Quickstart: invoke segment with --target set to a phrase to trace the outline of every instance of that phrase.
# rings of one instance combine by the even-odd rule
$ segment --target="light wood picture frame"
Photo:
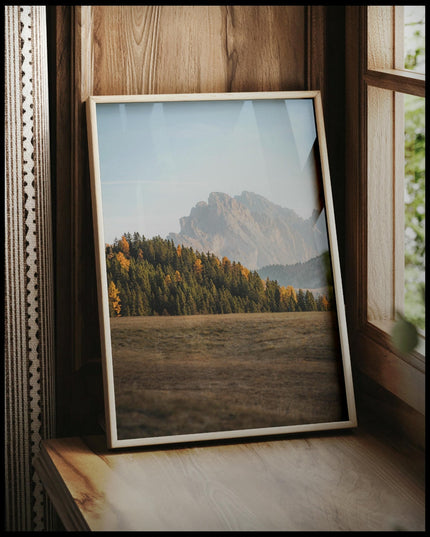
[[[320,91],[113,96],[93,96],[86,100],[105,400],[105,419],[108,448],[114,448],[240,438],[351,428],[357,426],[347,330]]]

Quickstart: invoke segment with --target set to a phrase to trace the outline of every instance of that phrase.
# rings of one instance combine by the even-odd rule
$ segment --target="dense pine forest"
[[[106,245],[106,260],[110,316],[179,315],[303,311],[324,311],[332,309],[332,303],[324,296],[315,297],[309,290],[297,289],[290,285],[283,286],[268,278],[263,280],[256,271],[251,271],[237,262],[224,257],[220,259],[212,253],[204,253],[196,251],[189,247],[175,246],[172,240],[166,240],[159,237],[147,239],[138,233],[131,234],[127,233],[110,245]]]

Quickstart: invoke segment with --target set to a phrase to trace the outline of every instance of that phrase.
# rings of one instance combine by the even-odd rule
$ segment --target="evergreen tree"
[[[297,296],[297,311],[306,311],[306,307],[305,294],[303,290],[304,289],[299,289]]]
[[[110,315],[187,315],[212,313],[269,312],[309,311],[325,311],[330,308],[330,300],[325,297],[315,298],[311,292],[301,289],[297,292],[291,285],[281,287],[276,280],[262,280],[257,271],[250,271],[239,262],[229,260],[226,256],[221,260],[212,253],[198,252],[189,247],[175,246],[173,242],[159,237],[148,239],[138,233],[125,233],[111,245],[106,245],[106,266],[109,288],[108,294]]]
[[[305,294],[305,297],[306,311],[317,311],[317,305],[315,301],[314,297],[311,291],[307,290]]]

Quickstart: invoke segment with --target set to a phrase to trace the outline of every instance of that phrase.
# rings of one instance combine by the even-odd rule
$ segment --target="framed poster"
[[[103,356],[107,441],[110,448],[258,436],[355,427],[356,414],[321,101],[319,91],[293,92],[120,96],[89,97],[87,108],[101,336]]]

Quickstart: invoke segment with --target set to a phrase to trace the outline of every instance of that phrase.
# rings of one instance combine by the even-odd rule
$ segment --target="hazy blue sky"
[[[237,195],[245,190],[260,194],[275,203],[294,210],[306,219],[318,205],[315,186],[315,165],[311,150],[316,138],[312,98],[295,100],[214,101],[153,103],[97,104],[97,115],[105,240],[110,243],[124,233],[137,231],[148,238],[180,231],[179,220],[181,216],[188,216],[192,207],[199,201],[207,201],[209,194],[214,191]]]

